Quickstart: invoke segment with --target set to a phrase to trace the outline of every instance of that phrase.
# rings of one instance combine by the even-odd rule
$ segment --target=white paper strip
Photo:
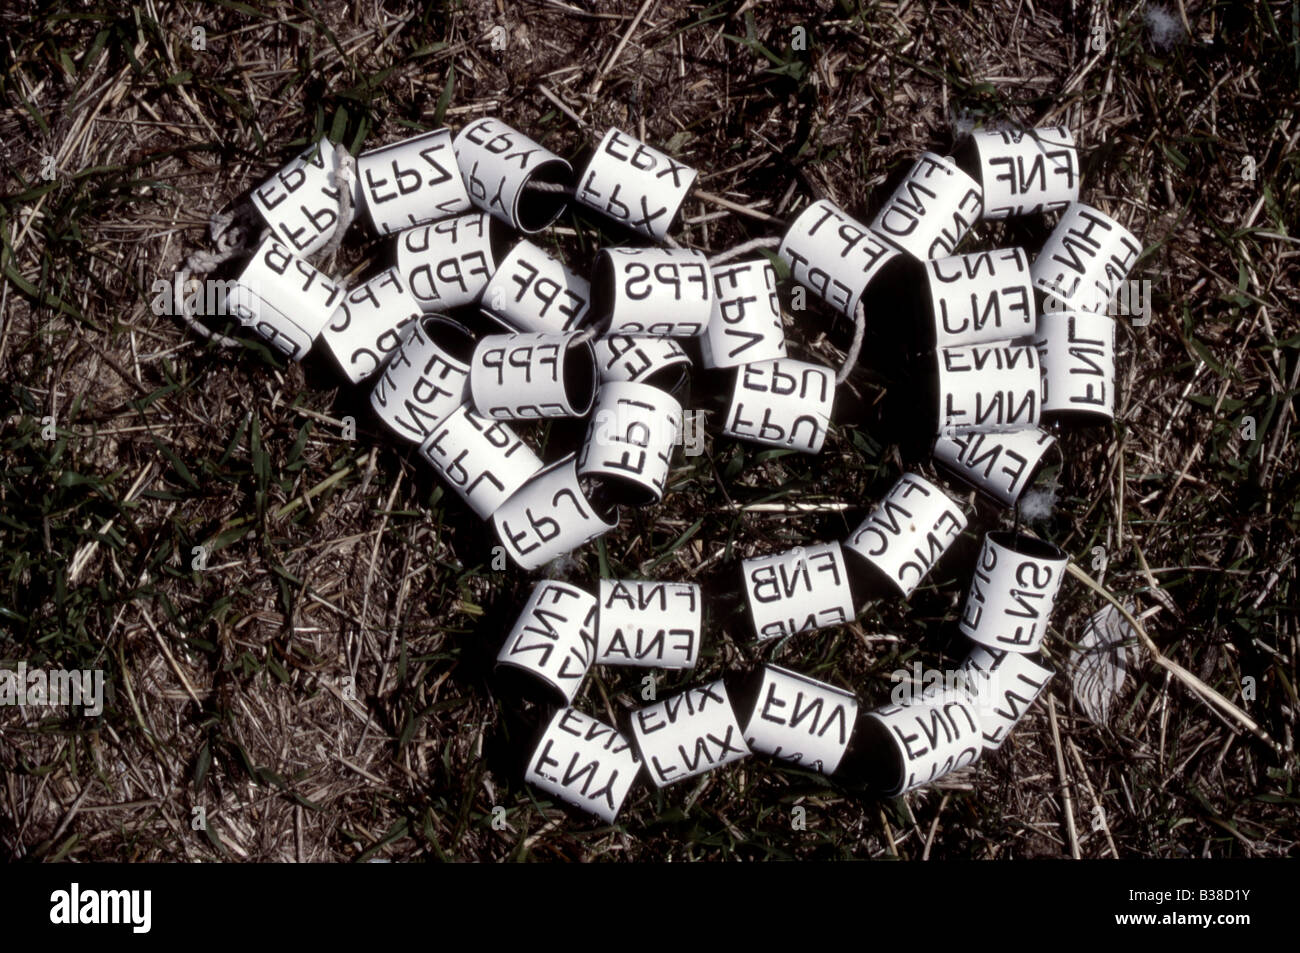
[[[332,237],[339,220],[340,191],[330,185],[329,178],[334,169],[334,150],[343,148],[323,138],[302,153],[250,194],[251,201],[278,239],[290,247],[298,256],[309,256],[327,244]]]
[[[529,181],[566,184],[573,173],[570,164],[520,132],[494,118],[483,118],[469,124],[456,135],[453,145],[456,159],[470,199],[475,206],[491,214],[518,231],[530,234],[540,231],[552,222],[563,210],[567,200],[562,193],[528,189]]]
[[[1041,412],[1041,378],[1036,350],[1030,345],[1021,346],[1002,342],[993,344],[963,345],[939,349],[935,355],[938,383],[938,433],[950,436],[970,432],[1007,432],[1037,427]]]
[[[745,719],[744,733],[750,750],[767,754],[828,775],[835,773],[847,748],[858,714],[858,701],[852,693],[777,666],[764,665],[754,707]]]
[[[723,434],[743,440],[810,453],[819,453],[829,429],[835,394],[834,372],[823,366],[785,358],[745,365],[738,369]]]
[[[1068,556],[1056,546],[1030,536],[994,531],[986,535],[959,622],[960,630],[975,642],[993,648],[1025,653],[1037,652],[1046,632],[1053,605],[1066,571]]]
[[[954,256],[928,261],[925,266],[928,283],[934,342],[939,347],[1001,341],[1034,334],[1036,308],[1027,255],[1019,247]]]
[[[256,332],[290,360],[301,360],[310,349],[343,296],[343,288],[293,252],[269,233],[258,247],[226,296],[226,310]]]
[[[572,271],[559,260],[529,241],[521,240],[500,264],[483,290],[481,304],[486,314],[520,331],[561,333],[576,328],[583,323],[589,312],[591,292],[589,282]]]
[[[882,725],[890,739],[898,768],[897,779],[887,792],[894,797],[928,784],[955,770],[972,764],[983,751],[982,734],[973,698],[963,690],[936,691],[915,704],[887,706],[867,714]]]
[[[349,381],[358,383],[374,373],[390,354],[398,348],[422,315],[421,309],[394,268],[389,268],[346,294],[340,302],[320,336]]]
[[[552,701],[566,705],[573,701],[594,659],[597,610],[596,598],[588,592],[563,582],[547,580],[535,584],[529,598],[497,655],[496,666],[513,668],[528,673],[548,689]]]
[[[596,357],[599,376],[602,383],[622,381],[648,383],[668,393],[674,393],[684,381],[691,360],[676,339],[661,337],[613,335],[595,339],[592,343]]]
[[[845,547],[865,559],[893,583],[904,597],[908,597],[966,526],[966,517],[960,508],[941,489],[917,474],[908,473],[901,478],[846,542]]]
[[[601,385],[578,461],[578,475],[601,478],[617,502],[640,506],[662,501],[674,447],[679,442],[682,413],[681,404],[668,394],[646,383],[614,382]]]
[[[972,134],[983,192],[984,219],[997,219],[1059,211],[1078,199],[1080,178],[1079,157],[1072,134],[1064,125],[1026,130],[980,130]]]
[[[696,176],[696,171],[615,128],[610,128],[597,147],[580,177],[575,194],[577,201],[652,239],[663,242]]]
[[[690,337],[702,333],[709,324],[713,303],[712,282],[704,253],[689,249],[634,248],[607,248],[600,251],[591,288],[593,323],[603,329],[603,333],[673,337]]]
[[[778,254],[789,267],[793,279],[816,294],[827,304],[841,314],[851,318],[865,290],[890,262],[899,259],[901,253],[882,237],[849,216],[828,200],[823,199],[812,204],[791,223],[780,243]]]
[[[578,331],[569,334],[531,333],[488,335],[479,340],[473,352],[470,375],[470,390],[475,411],[483,416],[495,419],[534,419],[546,417],[581,417],[591,409],[598,388],[594,353],[588,341],[578,339]]]
[[[980,186],[950,159],[927,152],[922,154],[870,225],[871,229],[919,260],[950,257],[982,213],[982,194]]]
[[[723,680],[719,679],[634,712],[631,719],[633,739],[656,787],[661,788],[747,757],[750,753],[732,708]]]
[[[529,762],[525,775],[525,781],[582,810],[597,816],[607,823],[614,821],[639,771],[640,761],[630,742],[613,728],[572,708],[565,708],[555,713]]]
[[[802,632],[847,623],[857,616],[841,545],[837,541],[792,549],[778,554],[742,560],[742,574],[747,602],[756,637],[759,641],[790,636]]]
[[[1100,312],[1105,311],[1143,249],[1131,232],[1106,214],[1083,203],[1074,202],[1065,211],[1035,260],[1031,269],[1034,284],[1047,298],[1042,310]]]
[[[468,394],[470,368],[467,360],[473,346],[473,339],[468,330],[456,322],[437,316],[427,316],[413,322],[404,341],[384,370],[371,393],[371,405],[376,414],[399,436],[419,443],[434,432],[440,424],[464,402]]]
[[[357,172],[366,211],[376,231],[383,235],[463,213],[469,210],[470,203],[452,148],[452,135],[449,129],[439,129],[403,141],[364,152],[357,158]]]
[[[543,467],[540,459],[505,423],[488,419],[474,413],[466,403],[453,411],[420,446],[419,451],[451,488],[467,502],[480,518],[487,519]]]
[[[1055,674],[1051,670],[1037,664],[1028,655],[975,646],[961,666],[976,702],[976,710],[980,720],[983,744],[985,750],[997,750]]]
[[[1056,438],[1040,429],[1035,428],[1000,434],[966,433],[937,437],[933,451],[933,457],[957,476],[1006,506],[1014,506],[1031,480],[1041,460],[1056,442]]]
[[[714,266],[711,270],[714,295],[710,319],[705,333],[700,339],[702,361],[707,368],[723,368],[786,357],[786,346],[775,270],[769,262],[760,260]]]
[[[1113,419],[1115,399],[1115,320],[1107,315],[1078,312],[1045,313],[1039,317],[1035,342],[1042,369],[1042,410],[1044,415],[1064,414],[1080,414],[1102,419]]]
[[[578,481],[574,456],[570,454],[538,472],[492,515],[494,531],[509,555],[522,568],[531,572],[557,557],[569,553],[617,526],[617,511],[606,514],[597,511],[586,497]]]
[[[403,231],[397,238],[396,265],[397,271],[424,313],[441,313],[476,303],[496,268],[491,218],[487,213],[476,212]]]
[[[690,583],[600,579],[599,583],[596,664],[677,669],[693,669],[698,659],[702,634],[702,604],[700,586]]]

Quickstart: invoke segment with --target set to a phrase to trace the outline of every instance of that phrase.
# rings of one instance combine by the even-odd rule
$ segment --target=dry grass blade
[[[1280,756],[1285,756],[1286,752],[1246,713],[1181,665],[1165,656],[1158,648],[1140,623],[1117,598],[1072,562],[1066,567],[1069,573],[1106,599],[1112,604],[1138,636],[1156,664],[1170,673],[1204,701],[1228,715]]]
[[[1127,667],[1127,640],[1137,638],[1128,628],[1115,608],[1108,605],[1097,611],[1088,621],[1077,645],[1071,649],[1070,658],[1074,694],[1090,720],[1099,725],[1106,725],[1113,704],[1123,689]]]

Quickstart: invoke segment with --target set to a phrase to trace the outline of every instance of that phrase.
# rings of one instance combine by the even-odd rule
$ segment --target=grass
[[[34,860],[188,860],[901,858],[1271,856],[1297,853],[1296,764],[1300,470],[1294,435],[1300,362],[1295,223],[1300,217],[1300,27],[1294,2],[1159,4],[1180,36],[1160,47],[1144,4],[707,4],[653,0],[644,8],[599,3],[294,5],[156,3],[35,4],[6,17],[0,127],[6,175],[0,209],[0,661],[105,671],[111,697],[100,720],[36,709],[0,708],[0,854]],[[1147,246],[1133,277],[1152,280],[1152,324],[1119,324],[1119,416],[1111,431],[1063,434],[1062,494],[1051,518],[1037,525],[1110,593],[1131,599],[1159,651],[1239,706],[1286,750],[1277,754],[1141,652],[1109,725],[1088,722],[1072,695],[1065,660],[1102,598],[1071,581],[1055,611],[1048,656],[1061,675],[1000,753],[906,799],[873,800],[808,773],[754,759],[661,792],[640,785],[613,827],[564,812],[521,781],[535,711],[490,692],[490,663],[530,584],[519,573],[494,571],[483,525],[404,448],[384,436],[322,360],[287,366],[262,344],[221,351],[149,309],[150,287],[206,241],[206,219],[323,132],[355,150],[494,114],[569,157],[616,124],[700,169],[699,189],[750,210],[742,214],[695,195],[675,235],[712,252],[771,233],[801,199],[825,195],[864,219],[883,200],[883,184],[923,148],[948,148],[954,121],[1065,122],[1084,146],[1086,199],[1111,209]],[[659,675],[660,696],[758,657],[779,661],[884,703],[895,668],[952,666],[962,650],[953,626],[976,534],[909,599],[873,603],[854,624],[755,649],[733,604],[739,558],[847,535],[904,464],[885,410],[894,381],[863,367],[838,392],[835,430],[817,458],[709,438],[705,456],[678,459],[664,505],[626,513],[618,530],[582,552],[570,578],[644,574],[702,582],[715,612],[699,669]],[[838,365],[851,330],[813,307],[787,327],[793,354]],[[599,669],[582,689],[581,708],[606,719],[641,704],[642,671]],[[572,211],[549,240],[582,272],[612,234]],[[385,251],[356,229],[330,272],[353,281]],[[981,242],[1042,242],[1041,222],[980,228]],[[849,504],[794,516],[746,507],[793,501]],[[979,532],[1008,518],[983,505],[971,523]],[[1073,845],[1065,816],[1067,792],[1078,824]]]

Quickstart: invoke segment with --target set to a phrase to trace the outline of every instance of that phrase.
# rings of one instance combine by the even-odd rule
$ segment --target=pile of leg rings
[[[291,361],[317,347],[329,353],[348,382],[369,388],[371,407],[492,529],[521,570],[536,571],[615,528],[620,508],[661,502],[684,418],[680,395],[692,363],[730,375],[731,393],[721,434],[805,454],[820,452],[831,421],[836,387],[855,362],[873,288],[888,280],[909,287],[931,381],[921,410],[932,425],[934,459],[945,471],[1004,507],[1014,507],[1057,443],[1045,427],[1113,420],[1115,321],[1106,311],[1142,249],[1132,234],[1110,216],[1079,201],[1079,152],[1065,127],[973,132],[949,158],[924,152],[867,226],[823,198],[798,211],[781,239],[761,239],[709,258],[668,235],[697,172],[616,128],[607,131],[576,178],[570,163],[497,119],[485,118],[352,156],[323,138],[247,196],[261,223],[227,299],[227,310]],[[1023,531],[986,534],[958,625],[974,644],[954,683],[933,686],[902,703],[861,712],[854,693],[772,665],[727,676],[633,711],[620,729],[571,707],[593,664],[691,670],[700,656],[705,606],[697,583],[602,578],[595,594],[554,578],[539,581],[497,656],[498,674],[527,697],[555,706],[525,769],[525,780],[558,799],[612,823],[642,770],[660,788],[759,752],[893,796],[928,784],[999,746],[1053,676],[1037,654],[1069,559],[1061,549]],[[741,578],[755,639],[762,642],[853,621],[865,586],[907,598],[968,524],[963,507],[932,478],[907,471],[849,538],[742,561]],[[764,249],[774,249],[793,280],[858,327],[854,348],[842,371],[788,357],[776,268]],[[570,202],[594,211],[629,243],[600,249],[588,279],[527,238],[547,228]],[[336,248],[354,213],[396,243],[393,264],[349,290],[308,261]],[[977,221],[1048,213],[1060,218],[1033,262],[1022,248],[957,253]],[[547,465],[511,428],[511,421],[587,417],[583,448]]]

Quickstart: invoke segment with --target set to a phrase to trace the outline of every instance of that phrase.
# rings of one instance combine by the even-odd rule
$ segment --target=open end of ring
[[[1049,542],[1024,534],[1019,534],[1002,530],[990,532],[987,537],[997,544],[1019,555],[1042,560],[1060,560],[1068,558],[1063,550]]]
[[[466,326],[459,322],[442,315],[429,315],[424,318],[421,326],[429,340],[448,356],[459,362],[466,368],[470,366],[476,343],[474,336]]]
[[[567,399],[576,416],[583,417],[590,411],[595,399],[597,388],[597,374],[595,353],[590,341],[570,339],[567,345],[564,366],[564,386]]]
[[[572,169],[566,161],[553,159],[541,164],[527,179],[517,195],[515,205],[515,218],[523,232],[531,234],[538,232],[552,223],[561,213],[568,203],[570,196],[565,192],[557,192],[528,188],[528,182],[535,182],[566,186],[570,184]]]

